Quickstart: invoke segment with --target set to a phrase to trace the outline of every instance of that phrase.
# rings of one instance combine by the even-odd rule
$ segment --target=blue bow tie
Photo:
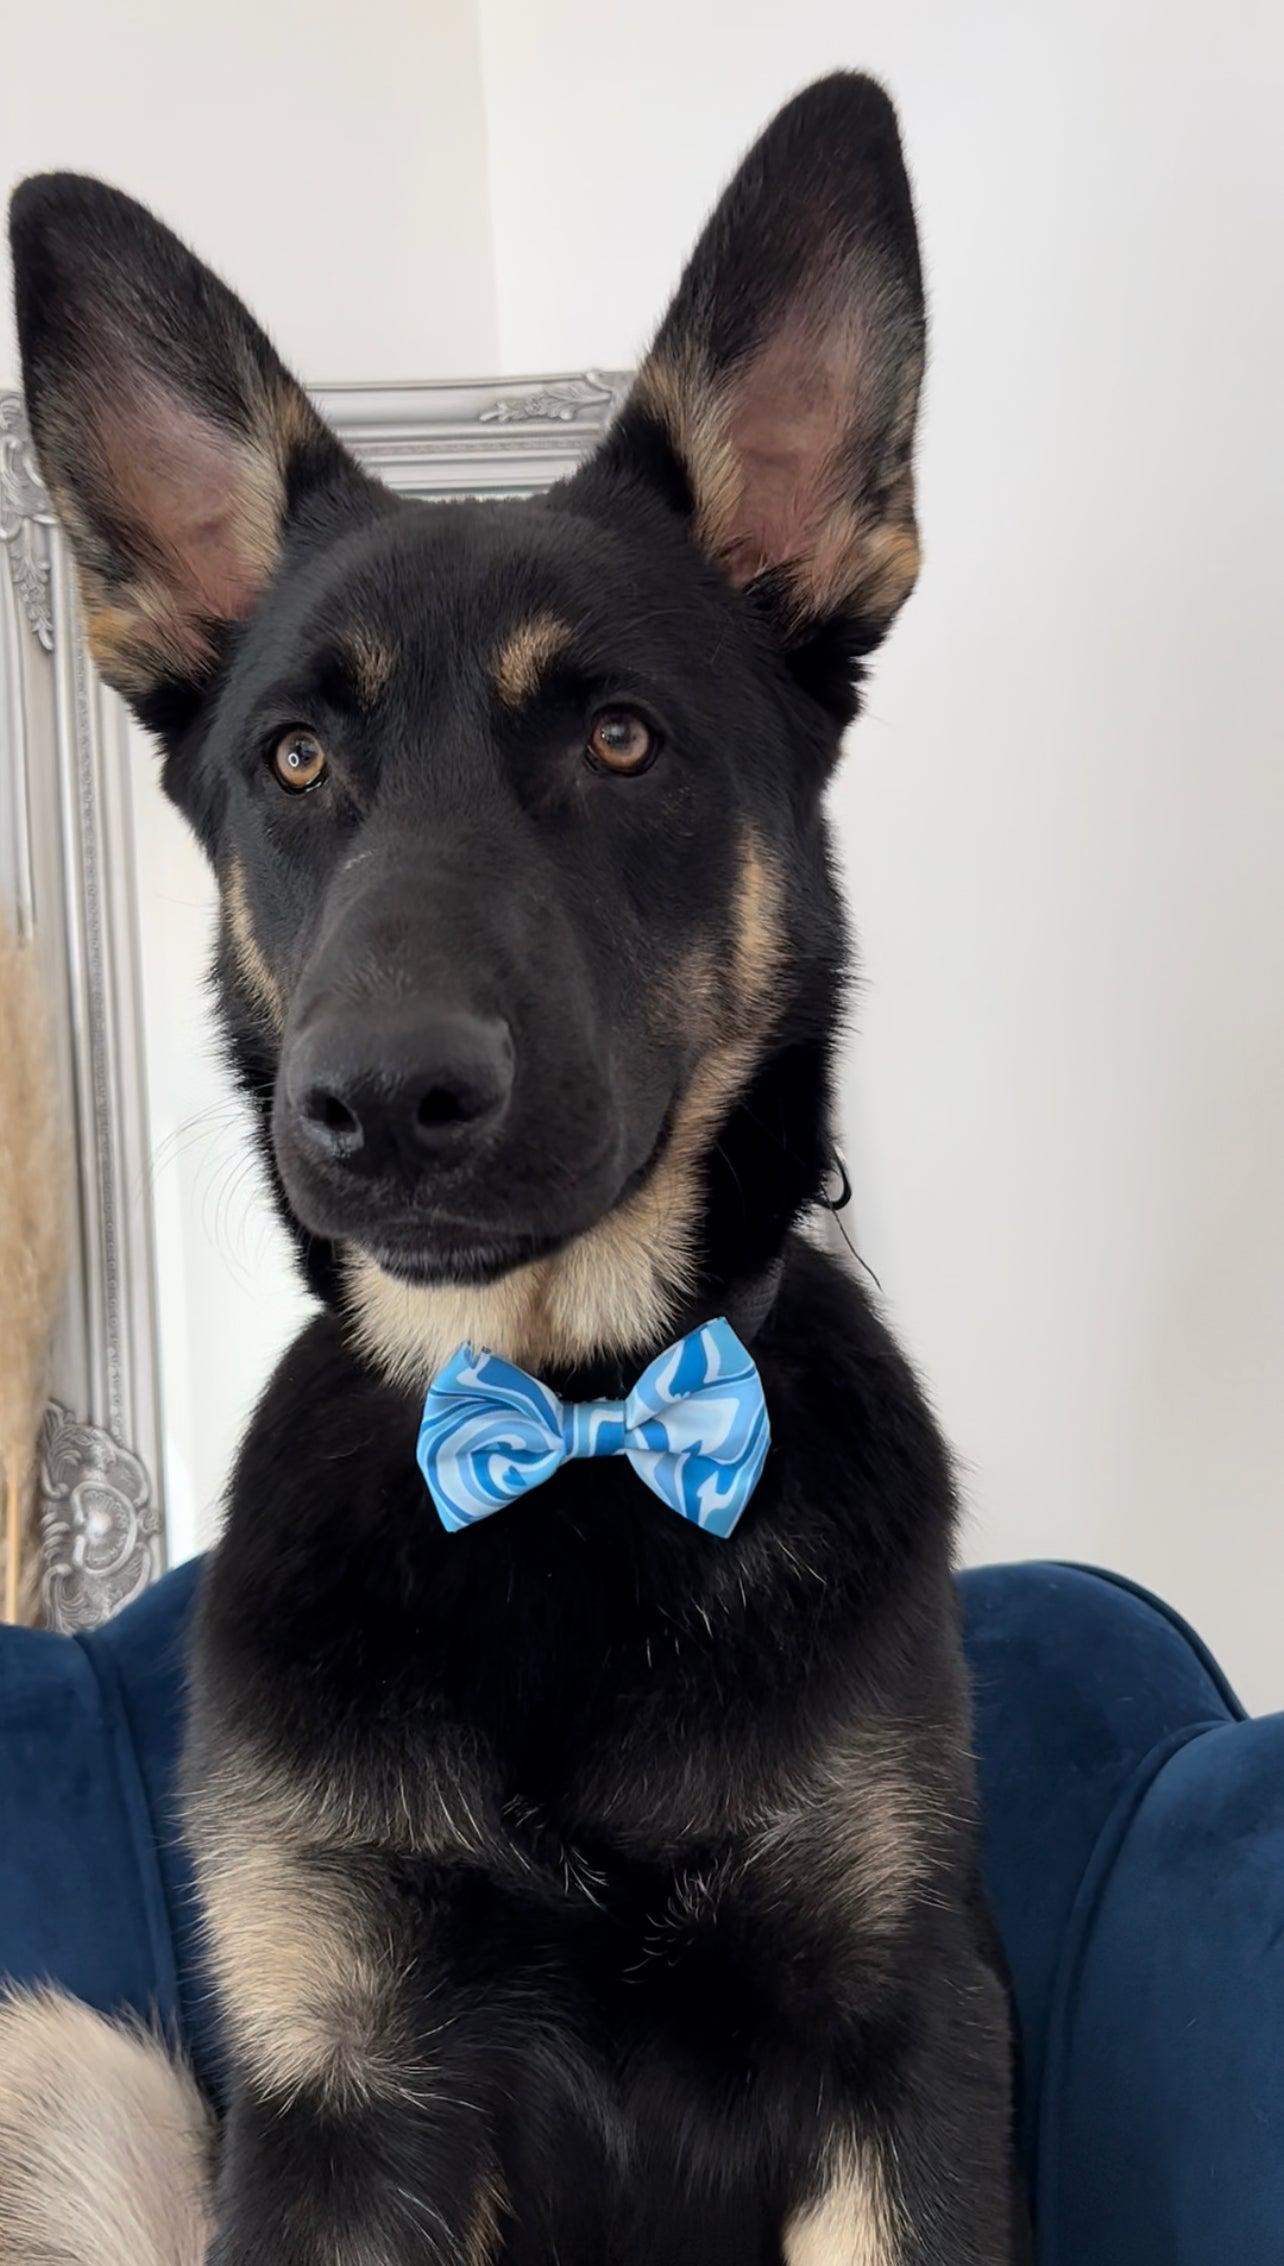
[[[429,1388],[418,1440],[417,1458],[444,1527],[450,1532],[478,1522],[553,1475],[568,1458],[625,1454],[646,1484],[681,1517],[722,1538],[731,1533],[760,1476],[770,1440],[770,1428],[757,1367],[727,1322],[718,1318],[689,1333],[648,1365],[627,1399],[567,1403],[519,1368],[490,1353],[461,1346]]]

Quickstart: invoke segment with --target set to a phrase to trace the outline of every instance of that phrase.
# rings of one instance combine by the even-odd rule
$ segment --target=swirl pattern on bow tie
[[[417,1458],[443,1525],[451,1532],[476,1523],[548,1479],[569,1458],[624,1454],[649,1488],[683,1518],[717,1536],[729,1536],[757,1484],[770,1443],[770,1429],[758,1369],[728,1323],[720,1318],[692,1331],[650,1363],[625,1401],[566,1402],[518,1367],[488,1352],[461,1346],[428,1390],[418,1441]]]

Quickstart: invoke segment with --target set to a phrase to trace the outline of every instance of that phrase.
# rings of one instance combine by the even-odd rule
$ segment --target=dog
[[[849,954],[822,803],[868,664],[917,577],[912,453],[926,330],[914,215],[892,104],[872,80],[842,73],[810,87],[770,123],[715,209],[618,418],[588,461],[536,500],[408,504],[355,465],[237,299],[142,207],[94,181],[57,174],[23,184],[11,215],[20,338],[35,446],[75,557],[92,654],[160,746],[164,784],[208,852],[222,901],[214,981],[231,1064],[254,1105],[265,1166],[320,1310],[282,1360],[249,1425],[198,1608],[185,1810],[232,2077],[215,2138],[191,2081],[151,2042],[60,2000],[12,2002],[0,2029],[0,2259],[87,2266],[1007,2266],[1028,2254],[1014,2161],[1009,2003],[980,1885],[968,1706],[951,1572],[955,1503],[950,1461],[917,1383],[858,1280],[803,1231],[830,1168],[830,1074]],[[733,1375],[751,1413],[734,1505],[713,1466],[659,1491],[678,1367],[696,1348],[705,1395]],[[519,1490],[504,1455],[470,1466],[459,1444],[483,1387],[553,1426],[548,1473]],[[628,1454],[579,1453],[606,1422]]]

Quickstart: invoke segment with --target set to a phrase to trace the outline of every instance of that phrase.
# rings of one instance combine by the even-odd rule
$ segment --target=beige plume
[[[17,1620],[33,1589],[28,1543],[39,1430],[47,1393],[50,1347],[65,1282],[64,1156],[46,1009],[32,947],[19,945],[6,921],[0,916],[0,1456],[5,1488],[4,1619]]]

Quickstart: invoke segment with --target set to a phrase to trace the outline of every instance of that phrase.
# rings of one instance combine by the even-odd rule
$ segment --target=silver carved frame
[[[34,460],[21,396],[0,391],[0,538],[9,571],[0,573],[0,900],[37,951],[52,1007],[57,1068],[69,1128],[73,1246],[66,1306],[55,1349],[52,1401],[42,1427],[40,1467],[41,1582],[49,1625],[69,1631],[94,1627],[147,1586],[166,1562],[165,1512],[159,1497],[164,1376],[158,1328],[150,1174],[127,720],[122,704],[96,680],[82,641],[71,561]],[[624,397],[625,374],[592,371],[533,380],[421,385],[351,385],[317,390],[314,398],[357,456],[399,494],[430,497],[535,493],[566,473],[603,430]]]

